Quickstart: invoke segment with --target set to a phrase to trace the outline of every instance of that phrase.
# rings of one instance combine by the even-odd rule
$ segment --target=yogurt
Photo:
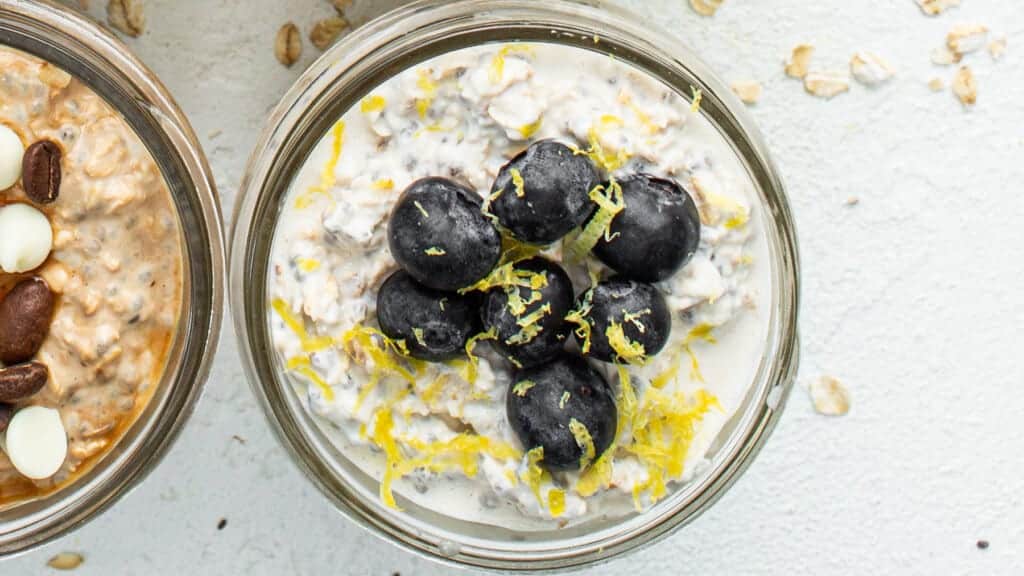
[[[381,501],[397,509],[407,501],[456,518],[521,530],[536,530],[644,511],[690,480],[705,466],[715,440],[742,402],[757,373],[765,348],[770,300],[768,252],[754,186],[735,151],[694,104],[638,68],[598,53],[559,44],[488,44],[447,53],[402,72],[378,86],[342,116],[317,145],[288,192],[275,234],[270,265],[268,321],[279,366],[323,429],[344,454],[381,483]],[[443,176],[464,184],[486,199],[499,168],[534,141],[556,139],[590,156],[615,176],[646,172],[677,180],[697,202],[703,226],[698,252],[675,276],[659,284],[672,312],[672,335],[664,350],[642,366],[598,366],[616,390],[620,429],[613,449],[582,472],[546,473],[534,463],[509,427],[504,409],[514,367],[490,350],[486,340],[471,344],[467,358],[438,365],[409,360],[377,331],[375,304],[379,284],[397,267],[387,248],[386,231],[389,211],[405,187],[422,177]],[[590,256],[582,264],[564,263],[578,293],[611,272]],[[561,242],[543,251],[550,259],[563,260]]]

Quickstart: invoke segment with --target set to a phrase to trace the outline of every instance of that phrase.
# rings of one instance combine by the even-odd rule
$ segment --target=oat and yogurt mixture
[[[182,259],[179,227],[170,193],[152,156],[121,116],[93,91],[57,67],[18,51],[0,46],[0,448],[0,508],[56,491],[93,467],[117,442],[143,409],[160,381],[177,326],[182,302]]]
[[[268,316],[276,355],[311,412],[347,456],[380,481],[380,499],[398,509],[403,499],[454,517],[518,529],[534,529],[645,510],[699,472],[713,443],[748,391],[762,358],[770,296],[768,255],[751,182],[732,149],[699,110],[699,92],[689,101],[631,65],[595,52],[556,44],[490,44],[448,53],[403,72],[375,88],[325,135],[293,184],[278,222],[270,267]]]

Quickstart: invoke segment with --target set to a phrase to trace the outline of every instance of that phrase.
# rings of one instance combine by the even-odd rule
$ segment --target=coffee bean
[[[47,283],[41,277],[32,277],[21,281],[12,289],[0,303],[0,362],[9,365],[19,364],[31,360],[43,343],[49,331],[54,307],[55,298]]]
[[[40,140],[29,146],[24,155],[22,177],[24,189],[29,198],[38,204],[49,204],[58,199],[61,182],[61,160],[62,152],[60,146],[49,140]]]
[[[5,431],[13,415],[13,406],[4,403],[0,403],[0,433]]]
[[[48,368],[39,362],[30,362],[0,369],[0,402],[16,402],[27,398],[35,394],[44,387],[49,377]]]

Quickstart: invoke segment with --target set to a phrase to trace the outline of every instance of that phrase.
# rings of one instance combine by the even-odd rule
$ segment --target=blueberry
[[[614,219],[610,227],[610,242],[601,237],[593,251],[600,260],[620,274],[643,282],[655,282],[667,279],[682,267],[693,256],[700,242],[700,218],[695,202],[680,185],[671,180],[656,178],[647,174],[635,174],[620,181],[625,207]]]
[[[511,286],[492,289],[485,296],[481,311],[484,330],[495,329],[497,337],[493,342],[494,346],[501,354],[520,367],[532,366],[549,360],[562,351],[570,327],[565,321],[565,316],[573,306],[574,294],[570,278],[560,266],[541,256],[518,262],[513,267],[514,272],[526,285],[534,279],[543,278],[543,286],[535,289],[530,286]]]
[[[585,221],[595,208],[589,197],[589,192],[600,183],[598,172],[592,161],[585,155],[576,155],[568,146],[552,140],[542,140],[533,144],[501,168],[492,188],[492,195],[501,191],[491,205],[491,210],[502,225],[521,241],[541,245],[549,244],[561,238]]]
[[[639,364],[660,352],[668,340],[671,330],[671,315],[663,295],[651,285],[620,277],[615,277],[599,283],[579,297],[575,310],[589,326],[589,331],[576,330],[576,336],[584,355],[606,362]]]
[[[399,270],[386,279],[378,292],[377,303],[378,320],[382,333],[391,338],[404,340],[411,356],[429,361],[442,361],[464,354],[465,346],[470,337],[479,332],[479,310],[477,298],[433,290],[417,282],[405,271]]]
[[[392,255],[401,267],[421,283],[433,289],[451,291],[468,286],[486,276],[498,262],[501,250],[500,234],[482,212],[482,201],[473,191],[452,181],[441,178],[425,178],[412,183],[402,194],[393,208],[388,225],[388,240]]]
[[[585,453],[574,431],[581,423],[594,445],[594,457],[600,456],[612,443],[616,432],[618,416],[612,390],[601,374],[579,356],[563,354],[549,363],[517,371],[507,394],[507,414],[510,425],[526,450],[543,447],[544,452],[541,464],[549,470],[578,470]]]

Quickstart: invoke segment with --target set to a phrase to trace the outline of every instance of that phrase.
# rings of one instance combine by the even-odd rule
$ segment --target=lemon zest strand
[[[308,353],[312,353],[330,348],[335,342],[329,337],[311,336],[306,329],[303,321],[292,313],[284,299],[276,298],[271,303],[272,307],[278,314],[289,328],[293,331],[300,340],[300,344],[303,350]]]
[[[516,196],[521,198],[525,196],[525,184],[524,179],[520,171],[514,167],[509,170],[515,189]]]
[[[625,205],[621,187],[615,179],[611,178],[607,188],[603,185],[598,185],[588,193],[592,202],[598,206],[597,210],[588,222],[568,243],[566,249],[566,260],[572,263],[582,262],[602,237],[609,242],[615,239],[610,230],[615,217],[625,209]]]
[[[378,112],[382,110],[386,107],[386,100],[383,96],[377,95],[371,95],[366,97],[361,101],[360,108],[361,112],[368,113]]]
[[[295,204],[296,208],[303,209],[312,204],[315,194],[326,194],[336,183],[335,171],[340,159],[344,145],[345,124],[344,120],[339,120],[332,128],[332,145],[330,155],[322,170],[319,184],[310,187],[306,192],[297,198]]]
[[[611,347],[615,352],[619,359],[633,365],[641,365],[645,363],[647,359],[644,346],[639,342],[630,340],[625,334],[622,323],[612,322],[606,330],[606,336]]]
[[[295,372],[304,376],[314,383],[322,392],[326,401],[333,402],[335,396],[333,390],[312,367],[309,358],[304,356],[296,356],[287,361],[287,368]]]

